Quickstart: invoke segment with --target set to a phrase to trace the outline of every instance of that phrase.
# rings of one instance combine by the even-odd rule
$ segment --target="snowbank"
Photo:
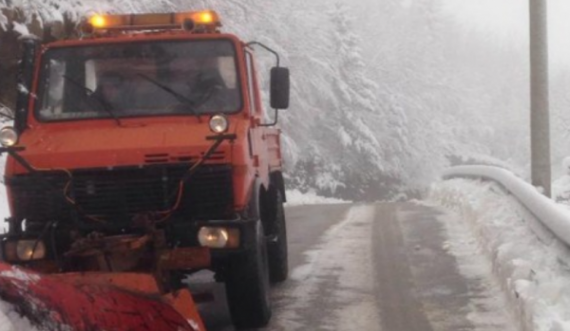
[[[552,196],[556,202],[561,203],[566,205],[570,205],[570,175],[563,175],[563,176],[552,182]]]
[[[563,158],[562,167],[564,173],[561,177],[556,180],[552,181],[552,196],[557,202],[565,205],[570,206],[570,157]]]
[[[462,219],[468,224],[468,228],[475,234],[479,245],[493,263],[493,269],[514,308],[523,330],[551,331],[570,330],[570,316],[567,309],[570,304],[570,273],[567,266],[570,262],[570,252],[567,246],[557,239],[515,198],[505,191],[503,187],[493,182],[484,182],[465,179],[454,179],[434,184],[431,189],[429,200],[458,214],[457,219]]]
[[[295,189],[296,190],[287,190],[286,193],[287,201],[286,206],[310,205],[315,204],[331,204],[348,203],[352,202],[339,199],[319,196],[313,191],[309,191],[305,193]]]
[[[487,166],[460,166],[447,169],[443,174],[443,178],[464,177],[467,175],[471,177],[481,177],[493,179],[498,182],[516,197],[520,201],[546,226],[559,238],[570,246],[570,212],[564,207],[543,195],[533,186],[517,177],[511,172],[502,168]]]

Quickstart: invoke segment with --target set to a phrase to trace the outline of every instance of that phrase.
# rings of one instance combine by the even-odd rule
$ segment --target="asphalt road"
[[[262,330],[354,330],[405,331],[456,330],[514,330],[508,312],[496,311],[497,304],[486,307],[486,299],[495,302],[498,298],[484,298],[489,292],[482,280],[466,278],[459,273],[456,259],[445,250],[447,239],[437,210],[410,203],[380,203],[369,205],[323,205],[292,207],[286,209],[288,228],[291,276],[288,281],[272,288],[273,316],[269,326]],[[200,306],[209,330],[233,330],[226,306],[223,285],[211,283],[211,278],[207,273],[193,278],[191,288],[212,294],[212,300]]]

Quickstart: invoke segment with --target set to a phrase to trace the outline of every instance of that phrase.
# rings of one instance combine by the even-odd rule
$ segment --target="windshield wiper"
[[[196,116],[201,123],[202,121],[201,116],[196,110],[195,106],[195,102],[188,98],[177,92],[171,88],[139,72],[138,75],[165,91],[173,96],[181,103],[188,106],[188,108],[192,114]]]
[[[108,103],[101,97],[95,94],[95,92],[89,88],[78,82],[66,75],[61,76],[70,82],[75,86],[79,88],[83,91],[83,95],[87,96],[89,100],[96,100],[103,110],[112,116],[118,126],[122,126],[120,119],[116,114],[112,106]]]
[[[0,103],[0,117],[2,117],[10,121],[12,121],[15,119],[13,115],[13,111],[2,103]]]

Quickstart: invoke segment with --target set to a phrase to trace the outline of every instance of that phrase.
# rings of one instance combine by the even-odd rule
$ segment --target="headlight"
[[[211,131],[215,133],[222,133],[226,131],[227,131],[229,124],[228,120],[225,116],[221,115],[215,115],[211,117],[209,124]]]
[[[198,238],[200,245],[204,247],[215,248],[238,248],[240,243],[240,233],[239,229],[232,228],[216,227],[201,227],[198,233]]]
[[[17,241],[5,242],[5,258],[9,261],[26,261],[42,259],[46,256],[46,249],[45,245],[43,241],[33,240],[21,240]]]
[[[16,131],[13,127],[5,127],[0,130],[0,144],[5,147],[10,147],[16,145],[18,141],[18,135]]]
[[[202,227],[199,231],[198,235],[198,239],[201,245],[205,247],[216,248],[224,248],[228,241],[228,237],[229,237],[228,233],[225,229],[221,228]]]

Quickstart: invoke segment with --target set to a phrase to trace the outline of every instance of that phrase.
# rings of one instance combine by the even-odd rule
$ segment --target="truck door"
[[[247,49],[245,53],[248,79],[248,91],[250,108],[250,112],[252,115],[252,122],[250,132],[249,131],[251,146],[251,155],[256,169],[256,173],[266,186],[268,185],[268,169],[269,167],[268,162],[267,147],[265,141],[265,128],[259,125],[264,122],[264,115],[257,80],[254,61],[252,54]]]

